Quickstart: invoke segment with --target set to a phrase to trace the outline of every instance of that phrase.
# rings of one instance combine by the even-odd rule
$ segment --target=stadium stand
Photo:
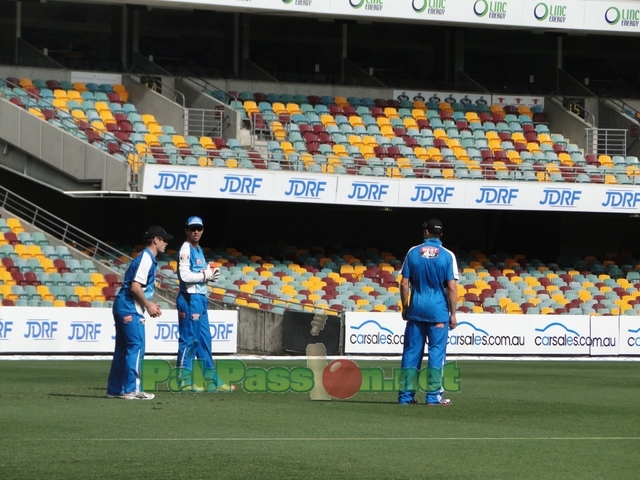
[[[229,104],[238,110],[252,132],[269,139],[266,152],[243,147],[239,140],[178,135],[172,125],[159,125],[153,115],[139,113],[122,85],[71,83],[13,78],[0,81],[0,96],[39,117],[129,164],[136,172],[141,163],[232,168],[290,170],[403,178],[419,178],[596,183],[631,185],[640,183],[640,170],[637,156],[584,155],[583,151],[559,134],[549,132],[544,111],[540,107],[437,103],[363,98],[299,95],[288,99],[283,95],[243,92]]]
[[[286,308],[295,310],[314,311],[321,309],[368,312],[398,311],[400,307],[399,286],[402,257],[374,248],[313,247],[304,249],[288,245],[255,248],[241,252],[234,247],[205,249],[207,259],[221,264],[221,279],[217,285],[210,287],[210,298],[218,303],[239,305],[268,310],[282,311]],[[611,254],[600,260],[593,256],[558,257],[555,263],[545,264],[536,259],[529,260],[522,255],[502,253],[488,256],[480,252],[459,251],[457,255],[460,271],[458,290],[459,311],[477,313],[609,315],[637,315],[640,310],[640,261],[627,253],[619,256]],[[175,273],[176,263],[168,253],[159,257],[158,266],[170,283],[176,281]]]

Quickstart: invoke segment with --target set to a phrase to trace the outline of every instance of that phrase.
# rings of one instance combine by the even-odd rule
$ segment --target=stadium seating
[[[86,259],[79,260],[75,258],[68,247],[63,245],[52,246],[41,232],[27,233],[18,218],[0,218],[0,296],[3,306],[110,307],[115,294],[114,290],[121,284],[116,274],[100,274],[96,265],[92,260]]]
[[[429,178],[601,183],[630,185],[640,182],[636,157],[619,157],[615,164],[606,154],[587,159],[577,145],[569,143],[561,134],[550,134],[546,125],[546,116],[541,107],[513,106],[461,104],[410,102],[402,107],[394,100],[309,96],[305,99],[299,96],[286,106],[270,99],[282,99],[275,94],[266,95],[244,92],[245,104],[239,105],[246,114],[247,125],[256,117],[270,125],[273,142],[269,149],[269,168],[410,178]],[[387,161],[382,170],[372,157]],[[598,171],[588,171],[587,165],[599,167]],[[287,148],[279,148],[277,143],[285,143]]]
[[[153,115],[138,113],[123,85],[65,84],[22,78],[15,85],[5,82],[0,88],[0,96],[41,118],[130,164],[135,171],[144,163],[254,169],[301,170],[316,172],[381,176],[396,178],[425,178],[597,183],[631,185],[640,183],[640,168],[636,157],[610,157],[606,155],[586,155],[574,144],[569,143],[562,135],[549,133],[544,112],[540,107],[510,106],[411,102],[402,106],[396,100],[309,96],[296,96],[243,92],[229,103],[240,112],[245,123],[254,125],[255,133],[270,139],[264,151],[245,149],[238,140],[177,135],[174,127],[158,124]]]
[[[257,168],[254,164],[264,162],[257,151],[245,151],[237,141],[229,140],[230,144],[221,138],[183,136],[177,135],[174,126],[160,125],[153,115],[139,113],[134,104],[129,103],[129,94],[122,85],[94,84],[65,84],[63,89],[59,83],[22,79],[22,83],[26,88],[10,82],[3,81],[0,87],[0,96],[28,111],[32,114],[114,156],[124,162],[128,162],[135,171],[144,163],[202,166],[215,166]],[[284,140],[284,130],[276,130]]]
[[[242,252],[233,247],[205,249],[206,257],[221,264],[221,280],[210,288],[210,298],[215,301],[279,312],[289,309],[307,311],[330,309],[337,311],[400,311],[399,287],[402,253],[366,248],[321,247],[301,248],[288,245],[259,248]],[[474,252],[457,252],[460,275],[458,286],[458,311],[477,313],[544,314],[637,315],[640,310],[640,261],[628,252],[607,255],[599,259],[593,256],[558,257],[555,262],[545,264],[539,260],[501,253],[490,255]],[[43,234],[26,232],[18,218],[0,218],[0,298],[3,306],[110,307],[121,284],[118,274],[101,274],[93,260],[75,258],[67,245],[51,246]],[[160,288],[174,289],[177,285],[175,251],[158,255]],[[143,246],[121,247],[124,253],[135,257]],[[123,274],[129,257],[124,255],[115,262]]]
[[[205,249],[206,257],[221,264],[221,280],[209,290],[213,301],[275,311],[287,309],[310,311],[329,308],[338,311],[400,311],[399,287],[402,253],[382,252],[374,248],[353,249],[337,247],[298,248],[289,244],[241,252],[232,247]],[[522,255],[498,254],[487,256],[479,252],[457,252],[460,274],[458,289],[458,311],[469,313],[548,314],[637,315],[640,310],[640,260],[626,254],[618,256],[612,254],[601,260],[591,257],[559,257],[555,263],[544,264],[536,259],[528,260]],[[158,264],[169,286],[177,281],[175,274],[176,263],[169,253],[159,256]]]

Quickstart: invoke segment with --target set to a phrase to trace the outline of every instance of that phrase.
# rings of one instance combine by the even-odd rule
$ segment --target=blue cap
[[[196,225],[203,226],[203,222],[201,218],[197,216],[193,216],[189,217],[186,223],[186,226],[191,226]]]

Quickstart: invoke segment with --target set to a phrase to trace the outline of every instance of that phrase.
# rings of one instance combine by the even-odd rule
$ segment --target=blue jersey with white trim
[[[412,247],[407,254],[401,270],[403,278],[407,278],[410,282],[411,294],[406,316],[407,320],[434,322],[447,322],[449,318],[449,307],[447,291],[447,283],[451,280],[458,280],[458,270],[456,258],[452,252],[443,247],[440,239],[428,238],[420,245]]]
[[[131,291],[131,286],[134,281],[141,284],[145,297],[150,301],[155,291],[156,259],[152,252],[146,247],[130,264],[124,276],[123,283],[115,299],[113,309],[122,315],[137,313],[143,315],[145,311],[144,307],[135,300]]]

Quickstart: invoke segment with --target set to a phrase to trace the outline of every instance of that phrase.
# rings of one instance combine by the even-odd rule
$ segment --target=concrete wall
[[[51,125],[4,99],[0,99],[0,138],[9,144],[18,148],[33,158],[38,159],[53,168],[68,175],[78,183],[75,190],[99,190],[122,191],[128,190],[129,168],[127,164],[60,129]],[[54,177],[49,179],[51,185],[56,188]]]
[[[352,86],[321,84],[308,84],[282,83],[251,81],[232,79],[227,80],[221,79],[207,79],[210,83],[225,91],[235,91],[240,92],[244,91],[270,93],[276,93],[302,94],[307,95],[312,94],[320,96],[324,95],[341,96],[349,97],[350,96],[388,99],[393,98],[393,88],[387,88],[357,87]]]
[[[262,310],[245,307],[239,307],[238,332],[238,353],[249,353],[269,355],[278,355],[283,353],[282,346],[282,315]]]
[[[150,89],[139,82],[137,78],[129,77],[123,77],[123,84],[130,94],[130,101],[136,105],[138,111],[142,114],[153,114],[160,125],[172,125],[180,135],[184,134],[184,108],[164,96]]]
[[[547,114],[547,118],[549,123],[549,130],[552,132],[562,132],[565,138],[568,138],[570,143],[577,144],[579,148],[584,149],[585,145],[585,129],[591,127],[582,118],[570,112],[564,107],[560,101],[554,98],[547,98],[545,101],[545,110]]]

